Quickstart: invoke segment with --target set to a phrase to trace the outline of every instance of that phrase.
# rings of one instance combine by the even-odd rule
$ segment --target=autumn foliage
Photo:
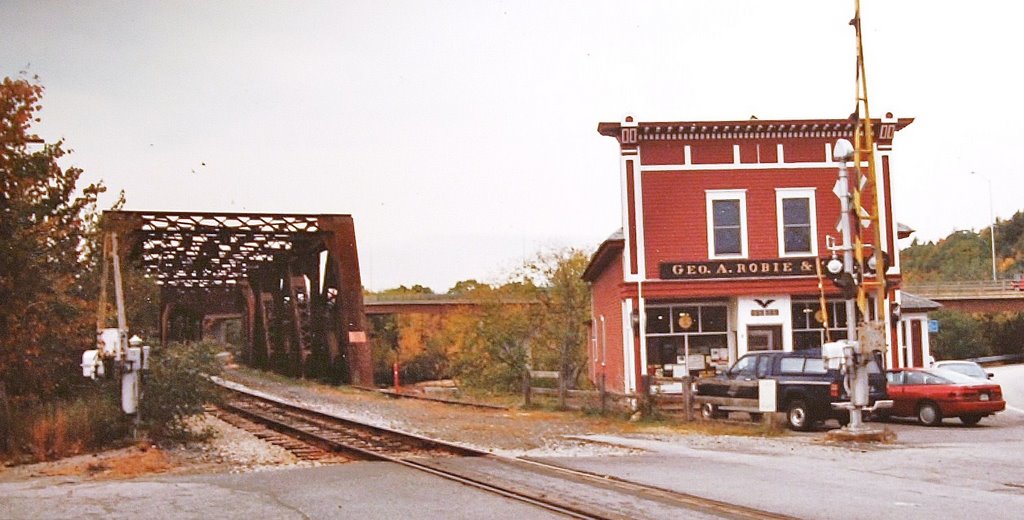
[[[576,387],[585,366],[590,297],[588,287],[581,277],[589,258],[585,252],[573,248],[539,254],[512,273],[503,284],[490,285],[472,280],[460,282],[447,293],[448,299],[460,302],[442,315],[413,313],[373,317],[375,373],[377,384],[389,384],[392,365],[397,360],[403,384],[432,379],[455,378],[461,387],[492,391],[518,391],[528,369],[561,372],[560,403],[564,404],[565,390]],[[414,298],[432,294],[429,289],[417,286],[411,289],[403,287],[382,292],[378,296]]]
[[[80,376],[79,360],[82,351],[94,343],[96,281],[93,266],[98,195],[105,190],[100,184],[79,185],[82,170],[58,164],[67,154],[62,141],[47,144],[30,131],[38,119],[43,88],[32,80],[5,78],[0,85],[0,460],[45,460],[78,453],[124,436],[127,430],[116,402],[115,382],[88,382]]]
[[[83,348],[93,342],[95,321],[92,280],[88,270],[96,211],[97,195],[105,189],[99,184],[78,186],[82,170],[73,167],[62,168],[58,161],[67,154],[63,142],[45,143],[31,133],[31,126],[37,122],[43,88],[30,80],[5,78],[0,86],[0,393],[11,399],[51,398],[68,391],[78,372],[78,357]]]

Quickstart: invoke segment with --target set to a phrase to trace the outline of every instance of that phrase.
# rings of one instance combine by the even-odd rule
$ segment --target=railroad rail
[[[678,514],[684,508],[688,517],[698,518],[781,519],[788,516],[696,496],[603,475],[585,472],[534,459],[502,457],[478,450],[416,435],[362,423],[313,410],[277,399],[252,393],[238,386],[218,382],[231,393],[217,414],[227,421],[288,449],[303,459],[326,461],[372,460],[390,462],[533,505],[571,518],[596,519],[659,518]]]

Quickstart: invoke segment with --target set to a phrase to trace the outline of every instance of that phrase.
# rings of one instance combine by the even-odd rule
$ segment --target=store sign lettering
[[[811,276],[816,275],[815,258],[790,258],[786,259],[750,260],[724,260],[704,262],[664,262],[660,264],[660,274],[662,279],[702,279],[725,278],[760,277]]]

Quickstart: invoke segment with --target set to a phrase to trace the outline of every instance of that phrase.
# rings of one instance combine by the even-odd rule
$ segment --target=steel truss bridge
[[[242,362],[290,375],[372,386],[372,371],[353,219],[350,215],[330,214],[197,213],[176,212],[106,211],[100,223],[109,252],[139,267],[160,286],[160,342],[201,339],[205,327],[218,320],[240,319],[243,344]]]

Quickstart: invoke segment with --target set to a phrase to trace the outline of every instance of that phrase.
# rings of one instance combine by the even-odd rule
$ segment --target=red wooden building
[[[854,124],[848,119],[687,122],[635,122],[629,116],[622,122],[598,124],[598,133],[618,140],[623,228],[600,245],[584,275],[592,289],[592,327],[589,372],[594,382],[604,377],[609,391],[635,393],[642,374],[672,377],[710,373],[726,367],[748,351],[766,349],[789,350],[818,347],[824,340],[845,338],[846,317],[841,292],[826,279],[824,285],[828,318],[822,321],[817,263],[832,256],[826,245],[826,234],[842,242],[837,226],[841,202],[833,192],[839,166],[831,151],[838,138],[852,139]],[[876,138],[877,190],[865,197],[878,207],[883,249],[892,263],[886,275],[890,285],[885,320],[893,346],[905,336],[893,322],[900,276],[897,234],[890,189],[890,159],[894,135],[914,120],[890,117],[873,122]],[[891,366],[903,366],[896,347],[888,353]]]

